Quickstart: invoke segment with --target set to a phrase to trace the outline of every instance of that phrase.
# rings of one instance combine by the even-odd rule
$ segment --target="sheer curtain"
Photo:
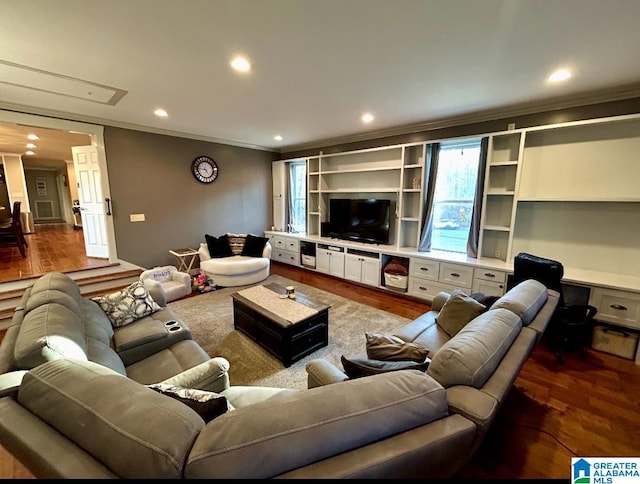
[[[425,187],[426,193],[425,210],[424,210],[422,223],[423,229],[419,246],[418,251],[431,251],[431,240],[433,225],[433,215],[436,179],[438,168],[438,164],[440,148],[440,143],[434,143],[427,146],[427,155],[425,160],[428,177],[427,183]]]
[[[478,253],[478,248],[480,232],[480,221],[482,210],[484,186],[486,170],[487,155],[488,151],[488,136],[481,139],[480,147],[479,162],[477,179],[470,228],[467,245],[467,256],[477,259]]]

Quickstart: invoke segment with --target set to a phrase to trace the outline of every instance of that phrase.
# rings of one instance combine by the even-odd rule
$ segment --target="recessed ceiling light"
[[[374,120],[374,116],[373,115],[369,113],[366,113],[362,115],[362,118],[361,118],[364,123],[369,123]]]
[[[34,155],[35,153],[34,151],[28,150],[30,151],[26,151],[25,154],[28,155]]]
[[[37,140],[40,138],[35,134],[30,134],[26,137],[28,137],[28,139],[33,140]]]
[[[159,117],[164,118],[168,117],[168,114],[166,110],[162,109],[159,108],[154,111],[154,114]]]
[[[36,147],[36,145],[32,143],[28,143],[27,145],[26,143],[26,147],[30,149],[35,149]]]
[[[276,135],[275,137],[274,135],[274,140],[278,141],[282,141],[283,137],[280,135]]]
[[[572,75],[570,71],[566,69],[559,69],[555,71],[548,77],[548,82],[560,82],[568,79],[572,77]]]
[[[251,68],[251,64],[246,58],[239,56],[232,60],[230,64],[232,68],[240,72],[248,72]]]

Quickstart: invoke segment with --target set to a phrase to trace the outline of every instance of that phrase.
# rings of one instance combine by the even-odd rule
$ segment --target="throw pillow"
[[[201,416],[206,423],[223,414],[235,408],[227,401],[226,397],[214,392],[188,388],[167,384],[159,383],[146,386],[157,392],[175,399],[188,406]]]
[[[248,233],[241,254],[243,256],[262,257],[262,253],[267,242],[269,238],[256,236]]]
[[[406,276],[408,275],[408,269],[405,263],[404,263],[398,259],[394,258],[388,262],[384,269],[384,273],[395,275]]]
[[[418,363],[411,361],[383,361],[371,359],[348,359],[342,355],[341,359],[344,370],[348,377],[352,379],[374,375],[376,374],[407,369],[416,369],[425,372],[428,368],[430,360],[426,360],[422,363]]]
[[[157,311],[161,308],[153,299],[146,288],[141,281],[137,281],[119,291],[99,297],[90,298],[96,302],[107,315],[114,327],[121,327]]]
[[[422,363],[428,357],[429,350],[415,343],[406,342],[395,336],[367,332],[365,333],[366,341],[366,347],[367,357],[374,360],[395,361],[407,360]]]
[[[495,302],[499,299],[499,296],[487,295],[480,293],[473,293],[468,296],[479,302],[485,306],[485,310],[483,312],[487,311],[493,304]]]
[[[208,234],[205,234],[205,239],[211,258],[218,258],[229,257],[234,255],[231,249],[228,238],[226,234],[221,236],[217,238],[212,236]]]
[[[464,326],[480,314],[486,309],[484,305],[472,298],[466,295],[461,291],[455,290],[450,297],[445,303],[436,318],[437,324],[451,337],[455,336]]]
[[[246,234],[239,234],[227,233],[227,235],[231,249],[233,255],[240,255],[244,246],[246,238]]]

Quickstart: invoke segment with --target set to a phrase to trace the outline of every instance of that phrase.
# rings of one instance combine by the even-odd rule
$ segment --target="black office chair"
[[[527,279],[534,279],[542,283],[549,289],[556,290],[560,294],[558,305],[551,319],[543,337],[556,356],[558,363],[563,364],[563,351],[575,348],[581,358],[586,358],[582,347],[589,344],[593,329],[593,319],[597,311],[596,307],[586,304],[578,304],[566,305],[561,282],[564,275],[563,265],[557,261],[540,257],[526,253],[519,253],[514,259],[514,271],[512,279],[508,284],[508,289]]]

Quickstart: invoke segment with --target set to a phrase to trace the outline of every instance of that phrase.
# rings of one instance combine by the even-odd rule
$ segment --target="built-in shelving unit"
[[[390,245],[413,248],[417,248],[419,227],[422,213],[424,164],[424,144],[410,144],[332,154],[314,156],[307,158],[307,193],[308,197],[307,230],[309,235],[318,235],[322,233],[321,227],[323,222],[327,222],[329,202],[332,198],[383,198],[391,200],[393,210],[390,230],[391,238]]]
[[[506,277],[518,252],[525,252],[560,261],[564,267],[564,281],[591,292],[590,300],[606,322],[640,331],[640,166],[637,160],[640,149],[640,114],[510,130],[488,134],[488,147],[477,259],[462,254],[418,251],[425,200],[425,172],[429,143],[414,143],[308,157],[308,231],[300,235],[315,252],[316,269],[339,277],[387,289],[382,268],[391,257],[411,261],[406,294],[430,300],[439,290],[451,290],[455,287],[436,272],[437,268],[452,268],[458,275],[463,268],[469,275],[462,289],[499,295],[505,290]],[[322,236],[322,222],[327,221],[329,201],[333,198],[388,198],[392,200],[391,244],[383,246],[341,241]],[[274,207],[281,207],[281,180],[274,180]],[[280,171],[280,165],[274,165],[274,178]],[[640,349],[635,356],[640,365]]]
[[[485,181],[480,240],[478,253],[483,257],[494,258],[504,261],[509,260],[512,240],[512,230],[515,218],[516,194],[519,177],[519,163],[524,137],[521,131],[495,134],[491,136],[489,142]]]
[[[528,252],[562,261],[566,270],[587,271],[636,278],[640,271],[640,165],[635,161],[640,151],[640,114],[517,129],[487,134],[489,138],[478,253],[479,259],[510,263],[518,252]],[[327,221],[329,200],[333,198],[390,198],[393,204],[391,247],[402,251],[418,250],[425,199],[425,161],[430,143],[409,143],[372,149],[312,156],[308,158],[308,235],[321,236],[322,222]],[[274,198],[274,204],[281,205],[280,197]],[[274,192],[282,185],[274,183]]]
[[[414,145],[407,145],[403,147],[403,165],[400,198],[400,220],[398,240],[398,246],[401,248],[417,248],[419,244],[420,232],[424,201],[424,174],[426,145],[423,143]]]
[[[320,157],[310,157],[307,161],[307,233],[310,235],[319,235],[320,233],[320,175]]]

